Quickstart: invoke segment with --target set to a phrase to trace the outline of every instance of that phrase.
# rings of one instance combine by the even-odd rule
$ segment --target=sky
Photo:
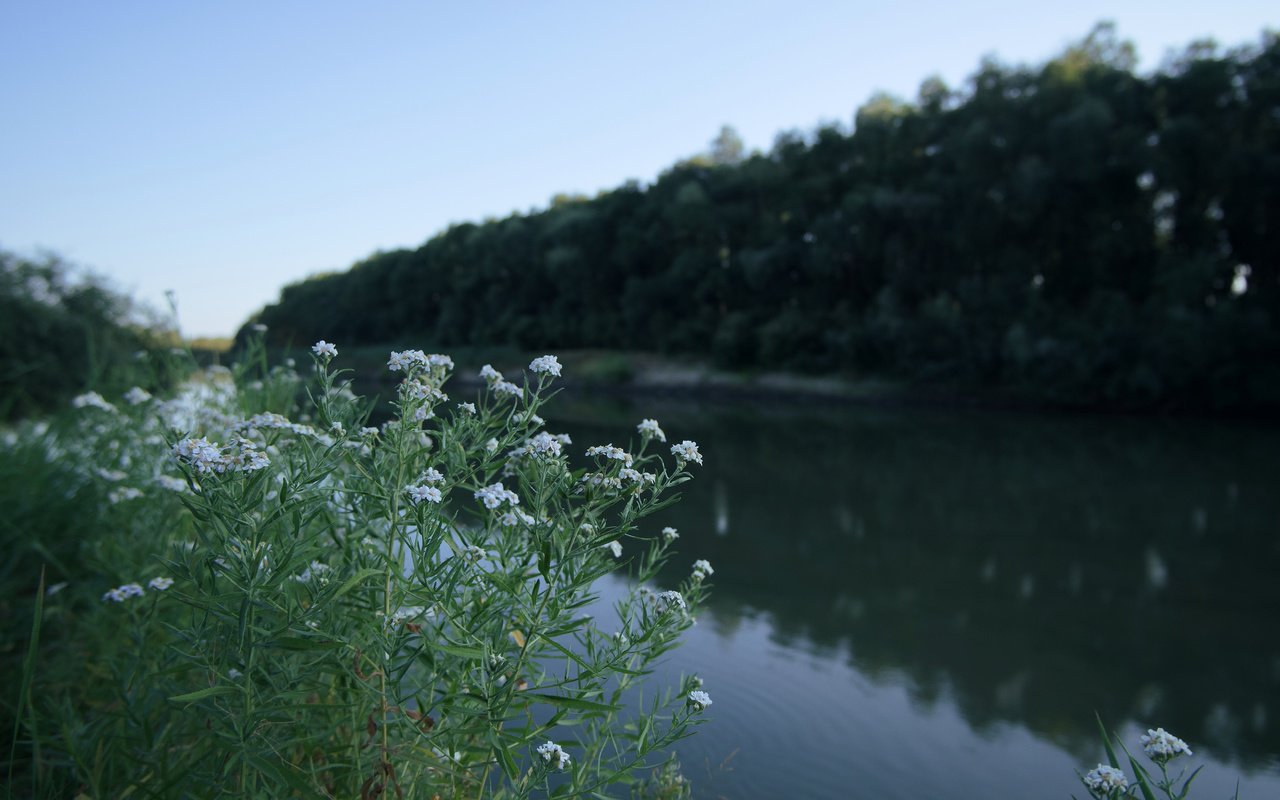
[[[341,270],[378,250],[418,246],[450,225],[545,207],[557,193],[592,195],[628,180],[651,181],[678,160],[704,151],[723,124],[734,126],[750,149],[768,150],[778,132],[836,121],[848,126],[857,107],[879,90],[913,99],[922,80],[934,74],[959,87],[986,55],[1010,64],[1043,62],[1106,19],[1137,46],[1142,72],[1154,70],[1169,51],[1208,36],[1227,46],[1257,41],[1262,29],[1280,27],[1280,7],[1273,2],[1145,0],[1053,4],[1020,2],[729,2],[294,2],[13,2],[0,8],[0,248],[30,256],[47,250],[102,274],[143,301],[162,308],[166,289],[176,293],[182,330],[186,335],[230,335],[284,285],[319,272]]]

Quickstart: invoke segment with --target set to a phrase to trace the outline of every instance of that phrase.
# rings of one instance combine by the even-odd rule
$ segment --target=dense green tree
[[[512,344],[525,349],[595,347],[645,350],[710,358],[721,365],[873,374],[961,390],[995,391],[1066,404],[1135,407],[1280,408],[1280,247],[1280,38],[1269,32],[1255,45],[1227,51],[1197,42],[1149,76],[1136,74],[1134,49],[1106,23],[1044,65],[1010,67],[988,58],[960,89],[928,78],[913,102],[877,94],[856,111],[851,129],[838,124],[780,134],[769,152],[747,155],[733,128],[723,127],[707,155],[680,162],[645,187],[632,182],[593,198],[559,196],[544,211],[452,227],[414,250],[375,254],[346,272],[293,284],[257,316],[279,341],[320,338],[367,344],[412,337],[426,344]]]

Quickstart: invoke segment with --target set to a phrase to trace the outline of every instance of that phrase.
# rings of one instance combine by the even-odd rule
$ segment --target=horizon
[[[1011,2],[971,7],[854,9],[836,5],[804,19],[779,4],[760,4],[744,15],[737,6],[612,9],[569,10],[516,8],[497,16],[402,8],[394,20],[327,7],[295,19],[286,9],[242,7],[238,14],[157,6],[150,18],[90,6],[70,25],[48,7],[0,10],[6,30],[32,34],[0,54],[0,70],[25,78],[0,86],[0,98],[21,114],[0,157],[0,246],[26,255],[44,249],[105,276],[142,302],[161,309],[165,290],[175,290],[184,336],[227,337],[290,282],[347,268],[377,251],[417,247],[451,226],[541,210],[557,195],[594,195],[635,179],[645,185],[679,161],[705,151],[722,124],[737,129],[749,152],[767,150],[777,134],[837,121],[847,131],[856,109],[878,90],[910,99],[924,79],[938,74],[953,88],[963,85],[986,55],[1006,64],[1041,64],[1084,37],[1099,21],[1114,20],[1118,36],[1137,45],[1139,73],[1152,73],[1169,53],[1207,36],[1228,47],[1254,43],[1271,24],[1261,3],[1236,3],[1231,10],[1136,2],[1121,11],[1098,4],[1026,16]],[[462,31],[418,57],[415,23],[440,22],[427,33]],[[876,33],[877,47],[840,49],[848,32]],[[347,52],[357,65],[331,65],[331,54]],[[539,38],[538,33],[564,33],[573,39]],[[313,23],[298,39],[298,22]]]

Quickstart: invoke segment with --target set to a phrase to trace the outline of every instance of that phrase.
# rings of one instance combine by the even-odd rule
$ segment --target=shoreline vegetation
[[[1280,128],[1275,124],[1280,82],[1280,35],[1267,31],[1254,43],[1231,49],[1197,41],[1150,73],[1138,73],[1135,49],[1105,23],[1051,61],[1011,66],[988,58],[961,87],[929,78],[912,101],[880,95],[859,107],[852,121],[781,134],[768,152],[748,152],[731,128],[724,129],[705,154],[678,162],[650,182],[629,182],[593,197],[557,196],[547,208],[447,228],[419,246],[375,253],[349,268],[292,283],[241,328],[237,341],[261,323],[272,347],[324,338],[352,347],[403,341],[457,352],[463,347],[502,346],[529,353],[600,349],[710,365],[693,371],[637,369],[637,381],[719,390],[744,373],[751,390],[804,387],[805,393],[881,396],[888,385],[921,395],[1007,404],[1139,412],[1274,414],[1280,407],[1280,191]],[[868,376],[870,384],[772,377],[777,374]]]
[[[571,370],[559,384],[567,392],[637,398],[677,398],[716,403],[775,403],[783,400],[812,406],[920,409],[963,409],[1022,413],[1128,415],[1137,413],[1132,409],[1054,402],[1031,393],[996,388],[950,387],[910,381],[849,374],[816,375],[784,370],[733,370],[718,368],[710,360],[653,353],[590,349],[560,351],[560,360]],[[402,347],[395,342],[344,348],[345,366],[351,370],[356,384],[370,393],[389,397],[395,387],[385,376],[385,355]],[[471,377],[486,363],[511,371],[537,354],[508,347],[452,348],[461,369],[453,379],[454,385],[470,390],[485,386],[483,381]],[[1274,409],[1243,410],[1163,409],[1157,415],[1167,417],[1274,419]],[[223,363],[234,357],[229,349],[193,349],[199,364]],[[307,358],[306,348],[271,348],[272,360],[281,363],[290,358],[300,362]]]

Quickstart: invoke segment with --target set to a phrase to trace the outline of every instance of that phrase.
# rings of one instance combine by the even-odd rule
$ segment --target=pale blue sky
[[[1010,63],[1041,62],[1107,18],[1138,45],[1143,70],[1154,69],[1168,49],[1208,35],[1228,45],[1255,41],[1262,28],[1280,24],[1275,2],[1079,2],[1060,4],[1021,2],[550,2],[546,3],[82,2],[8,0],[0,15],[0,247],[28,254],[45,247],[101,272],[158,306],[166,289],[176,290],[186,334],[228,334],[287,283],[318,271],[343,269],[377,249],[419,245],[449,224],[542,207],[556,192],[594,193],[632,178],[647,182],[678,159],[703,151],[723,123],[735,126],[750,148],[768,149],[778,131],[835,120],[848,124],[856,107],[881,88],[911,99],[922,79],[934,73],[959,86],[986,53]]]

